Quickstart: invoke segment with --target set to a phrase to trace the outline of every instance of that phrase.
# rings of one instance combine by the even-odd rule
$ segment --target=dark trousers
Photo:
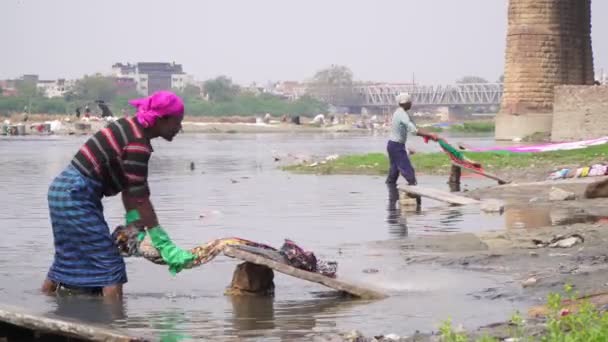
[[[389,158],[390,166],[389,172],[386,181],[387,184],[392,184],[396,183],[400,174],[404,177],[409,185],[416,185],[417,183],[414,169],[408,156],[405,148],[405,144],[400,143],[389,140],[387,144],[387,150]]]

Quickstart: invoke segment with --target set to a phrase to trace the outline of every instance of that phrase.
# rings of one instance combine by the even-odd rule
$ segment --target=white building
[[[71,80],[58,79],[56,80],[38,80],[36,84],[37,89],[46,97],[48,98],[63,97],[67,91],[72,90],[76,81]]]
[[[174,89],[183,90],[186,86],[190,84],[192,85],[196,85],[194,80],[192,76],[187,74],[172,74],[171,77],[171,88]]]

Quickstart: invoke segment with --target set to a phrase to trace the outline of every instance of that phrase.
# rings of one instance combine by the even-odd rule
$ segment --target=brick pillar
[[[592,84],[594,79],[593,62],[591,42],[591,0],[509,0],[508,15],[508,28],[506,44],[503,97],[500,111],[496,119],[496,138],[500,140],[527,136],[536,132],[551,132],[554,86],[567,84],[576,85]]]

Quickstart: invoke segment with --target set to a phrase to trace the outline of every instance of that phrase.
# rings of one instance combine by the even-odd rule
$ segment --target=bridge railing
[[[352,87],[352,95],[346,101],[340,101],[335,98],[331,98],[335,105],[352,106],[395,106],[395,97],[402,92],[406,92],[410,94],[415,105],[433,105],[437,106],[462,105],[499,105],[502,97],[503,87],[501,83],[474,83],[472,84],[436,85],[437,86],[415,85],[357,85]]]

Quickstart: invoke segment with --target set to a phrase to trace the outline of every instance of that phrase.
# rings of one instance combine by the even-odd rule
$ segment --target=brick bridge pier
[[[504,82],[504,89],[500,111],[496,119],[496,140],[507,140],[524,137],[536,132],[551,132],[552,128],[554,93],[555,86],[568,85],[592,85],[594,81],[594,73],[591,37],[591,0],[509,0],[508,11],[508,29],[506,43]]]

